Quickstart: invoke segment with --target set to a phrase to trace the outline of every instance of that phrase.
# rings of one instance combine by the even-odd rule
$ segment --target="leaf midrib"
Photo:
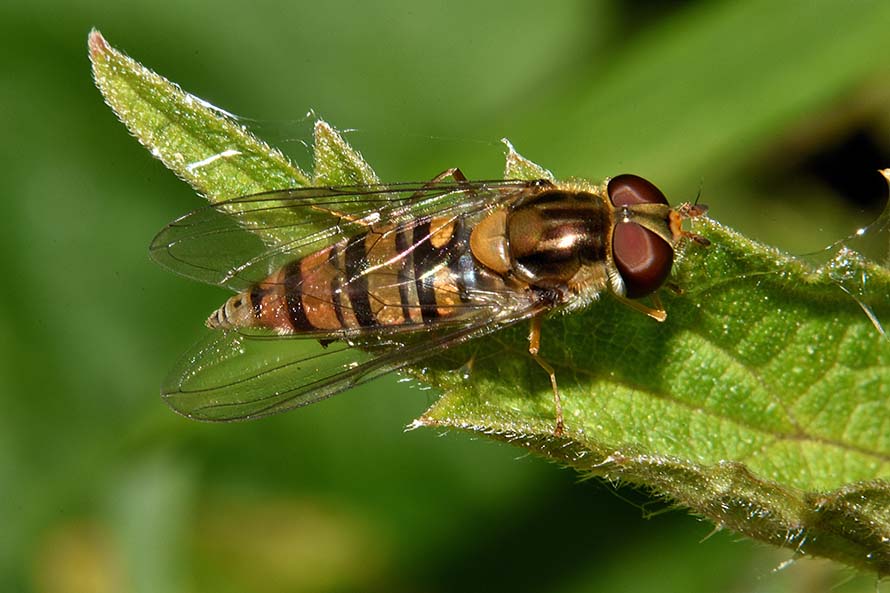
[[[883,464],[890,463],[890,454],[864,448],[855,444],[810,433],[800,426],[782,401],[777,402],[783,411],[789,424],[794,427],[794,431],[779,433],[767,430],[733,416],[716,413],[711,409],[682,400],[665,393],[641,386],[624,378],[610,377],[608,382],[617,384],[630,390],[671,404],[690,412],[701,413],[714,420],[728,423],[756,434],[764,436],[766,442],[745,454],[738,456],[734,461],[742,461],[758,455],[765,455],[768,448],[783,442],[804,443],[808,442],[831,447],[872,458]],[[756,381],[757,385],[774,400],[773,390],[767,388],[766,383],[753,368],[741,363],[736,357],[730,356],[727,350],[721,346],[708,340],[703,334],[687,330],[676,335],[681,336],[685,333],[701,339],[733,361]],[[565,362],[552,363],[559,380],[560,371],[582,375],[598,383],[603,377],[590,370]],[[517,348],[514,343],[495,339],[504,350],[516,355],[528,355],[526,350]],[[818,384],[818,380],[812,382],[808,390],[814,385]],[[597,396],[589,392],[588,397]]]

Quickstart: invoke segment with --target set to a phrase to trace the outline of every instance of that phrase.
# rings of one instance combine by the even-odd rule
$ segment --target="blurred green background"
[[[887,194],[875,169],[890,165],[890,2],[558,2],[291,2],[36,2],[5,2],[0,9],[0,153],[6,187],[0,241],[4,274],[0,325],[0,591],[79,592],[586,591],[874,591],[875,582],[822,561],[804,560],[774,572],[791,555],[719,532],[702,543],[712,527],[630,488],[590,481],[512,448],[467,435],[402,430],[436,395],[391,376],[306,409],[252,423],[207,426],[177,417],[160,402],[157,386],[178,355],[204,332],[201,322],[227,295],[167,274],[149,261],[146,247],[158,228],[202,202],[126,134],[91,83],[85,37],[95,25],[111,43],[197,95],[231,112],[261,120],[255,128],[304,164],[308,108],[340,127],[385,180],[426,179],[455,164],[471,177],[495,177],[502,169],[501,137],[508,136],[520,152],[564,177],[639,172],[656,182],[675,202],[702,194],[716,218],[752,236],[798,252],[813,251],[876,217]]]

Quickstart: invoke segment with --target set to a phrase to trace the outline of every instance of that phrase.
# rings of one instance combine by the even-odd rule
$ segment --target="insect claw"
[[[561,414],[556,418],[556,421],[553,432],[553,436],[557,437],[561,437],[565,436],[565,429],[564,420]]]
[[[711,245],[711,242],[703,236],[690,232],[684,231],[682,235],[685,238],[691,239],[698,244],[706,247]]]

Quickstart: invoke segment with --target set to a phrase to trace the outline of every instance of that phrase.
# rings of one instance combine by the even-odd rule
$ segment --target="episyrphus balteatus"
[[[177,367],[163,388],[163,397],[176,411],[195,419],[217,421],[241,420],[269,415],[312,403],[468,340],[525,320],[531,320],[529,353],[550,376],[554,397],[556,435],[563,432],[563,418],[555,372],[539,355],[541,318],[549,312],[581,309],[606,292],[660,322],[667,317],[656,293],[670,274],[677,242],[687,237],[705,245],[708,241],[681,228],[682,220],[703,214],[705,206],[685,204],[671,209],[663,193],[650,182],[633,174],[618,175],[599,185],[578,181],[563,183],[547,179],[471,181],[454,168],[425,183],[293,188],[241,197],[200,209],[175,221],[159,232],[150,249],[155,260],[180,274],[237,291],[205,322],[215,334]],[[268,349],[269,341],[286,339],[317,340],[314,350]],[[637,300],[649,296],[654,308]]]

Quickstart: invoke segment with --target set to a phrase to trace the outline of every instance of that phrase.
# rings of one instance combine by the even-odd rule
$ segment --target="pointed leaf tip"
[[[554,175],[547,169],[527,159],[518,153],[510,141],[506,138],[502,138],[500,142],[504,143],[508,150],[505,159],[504,179],[519,179],[526,180],[543,179],[554,180]]]
[[[307,185],[308,177],[284,155],[255,136],[242,124],[218,109],[186,92],[178,85],[162,77],[108,44],[99,31],[93,30],[87,38],[95,81],[105,100],[134,136],[169,168],[212,202],[269,190]]]
[[[359,152],[352,148],[346,140],[330,124],[320,119],[315,123],[314,136],[314,173],[313,184],[319,186],[350,185],[372,185],[380,183],[378,177]]]
[[[108,52],[110,48],[107,42],[103,36],[98,30],[94,28],[90,32],[88,36],[88,45],[90,56],[94,60]]]

